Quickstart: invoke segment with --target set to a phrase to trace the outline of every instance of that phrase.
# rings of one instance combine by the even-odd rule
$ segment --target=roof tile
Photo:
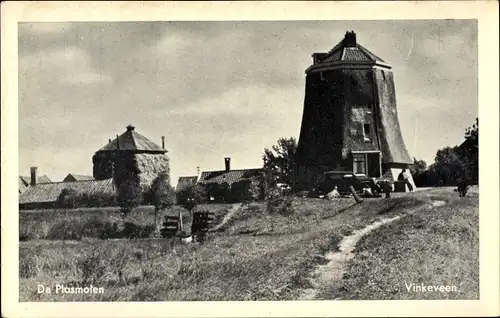
[[[105,180],[89,180],[69,182],[65,182],[43,183],[28,187],[25,192],[20,195],[19,202],[21,204],[47,202],[55,202],[63,189],[67,188],[74,190],[79,194],[93,194],[101,192],[108,193],[115,193],[113,179],[107,179]]]
[[[73,174],[69,173],[64,179],[63,182],[79,181],[88,180],[94,180],[94,177],[92,176],[81,175]]]
[[[260,167],[255,169],[247,169],[224,171],[226,170],[214,171],[208,171],[202,172],[199,182],[200,184],[216,183],[220,184],[225,183],[232,184],[252,177],[262,170]]]

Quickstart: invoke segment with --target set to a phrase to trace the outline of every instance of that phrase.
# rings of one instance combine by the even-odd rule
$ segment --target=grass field
[[[357,205],[352,199],[326,200],[303,198],[293,198],[286,209],[280,213],[268,214],[263,203],[254,203],[242,206],[219,232],[210,233],[207,243],[184,245],[175,239],[121,239],[105,240],[84,237],[78,240],[53,240],[39,239],[20,242],[20,301],[90,301],[241,300],[298,300],[305,289],[311,288],[310,278],[316,267],[326,262],[324,254],[335,250],[343,237],[378,220],[398,215],[404,217],[363,237],[356,247],[355,257],[349,262],[341,285],[330,286],[326,283],[317,293],[319,299],[373,299],[478,298],[478,196],[460,199],[449,187],[396,196],[390,199],[368,199]],[[456,284],[462,292],[453,295],[404,293],[406,283]],[[104,288],[103,294],[75,294],[37,293],[37,285],[56,287],[55,284],[94,286]],[[24,226],[39,227],[42,220],[55,223],[54,216],[25,216]],[[442,200],[448,203],[443,206],[420,210],[414,214],[406,214],[432,201]],[[216,212],[218,222],[232,206],[208,206]],[[151,222],[152,217],[140,216],[136,216],[136,222]]]
[[[78,240],[85,238],[119,238],[125,236],[118,233],[114,233],[109,229],[113,224],[124,223],[130,223],[131,231],[136,237],[145,238],[152,237],[154,224],[154,206],[142,206],[134,209],[127,217],[122,218],[119,208],[88,208],[76,209],[24,210],[19,213],[20,217],[19,222],[20,226],[19,235],[21,241],[34,240]],[[196,210],[205,210],[214,212],[216,221],[220,221],[226,212],[231,208],[232,204],[224,204],[210,205],[208,204],[197,207]],[[163,220],[163,217],[167,215],[177,215],[181,210],[183,218],[183,223],[189,225],[192,221],[190,213],[178,205],[160,212],[158,219],[160,224]],[[184,230],[190,231],[189,226]]]

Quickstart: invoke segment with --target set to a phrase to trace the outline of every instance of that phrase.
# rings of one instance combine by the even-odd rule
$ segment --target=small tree
[[[422,160],[418,160],[415,158],[413,158],[413,165],[410,166],[410,171],[412,175],[412,176],[416,176],[422,173],[427,170],[427,165],[426,161]]]
[[[204,186],[200,185],[189,185],[180,189],[176,192],[177,204],[178,204],[190,211],[197,205],[206,202],[207,195]]]
[[[231,186],[226,182],[223,183],[219,185],[219,189],[218,196],[220,201],[226,202],[231,201]]]
[[[139,184],[136,180],[124,180],[118,187],[118,193],[117,200],[122,212],[125,216],[129,214],[135,207],[139,206],[142,202],[142,190]]]
[[[470,127],[467,128],[465,132],[465,141],[460,147],[461,152],[466,168],[468,176],[473,182],[477,182],[478,178],[479,162],[479,125],[478,118],[476,118],[476,123]]]
[[[77,193],[74,189],[68,188],[64,188],[59,195],[57,199],[57,203],[58,207],[64,208],[66,209],[70,208],[74,208],[76,205]]]
[[[247,180],[241,180],[232,184],[231,187],[231,201],[236,202],[244,201],[248,201],[252,199],[251,195],[250,194],[251,180],[245,179]]]
[[[296,139],[292,137],[286,138],[283,137],[278,139],[277,144],[272,146],[272,150],[265,148],[263,156],[264,164],[264,169],[268,170],[275,177],[277,182],[291,184],[293,180],[293,172],[295,165],[295,157],[297,149],[297,143]]]
[[[155,207],[154,214],[155,219],[154,220],[155,227],[158,231],[158,216],[163,209],[173,206],[175,202],[175,193],[169,182],[170,180],[167,172],[161,172],[154,180],[151,186],[150,192],[151,194],[151,199],[154,206]]]
[[[200,185],[187,185],[176,192],[177,203],[186,209],[192,214],[192,212],[196,206],[202,203],[206,202],[207,195],[204,186]],[[181,228],[182,226],[182,213],[183,212],[179,211],[179,218],[181,222]],[[182,227],[180,231],[183,231]]]
[[[458,179],[463,177],[465,173],[465,163],[459,147],[455,146],[456,147],[445,147],[437,151],[435,159],[435,163],[433,165],[433,169],[439,177],[439,181],[440,185],[448,186],[455,185]]]

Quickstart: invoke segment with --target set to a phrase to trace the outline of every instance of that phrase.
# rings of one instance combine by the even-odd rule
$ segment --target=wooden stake
[[[363,199],[360,197],[359,196],[356,192],[353,186],[349,186],[349,189],[354,198],[357,203],[359,203],[363,202]]]

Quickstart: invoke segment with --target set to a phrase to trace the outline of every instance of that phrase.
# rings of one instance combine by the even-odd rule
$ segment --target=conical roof
[[[352,31],[348,31],[345,35],[344,39],[326,53],[313,53],[314,64],[312,68],[320,67],[334,64],[353,63],[360,63],[379,64],[386,67],[390,67],[385,61],[356,42],[356,34]]]
[[[97,151],[125,151],[146,152],[163,153],[167,152],[167,151],[150,140],[142,135],[136,132],[134,126],[128,125],[124,133],[116,138]]]

